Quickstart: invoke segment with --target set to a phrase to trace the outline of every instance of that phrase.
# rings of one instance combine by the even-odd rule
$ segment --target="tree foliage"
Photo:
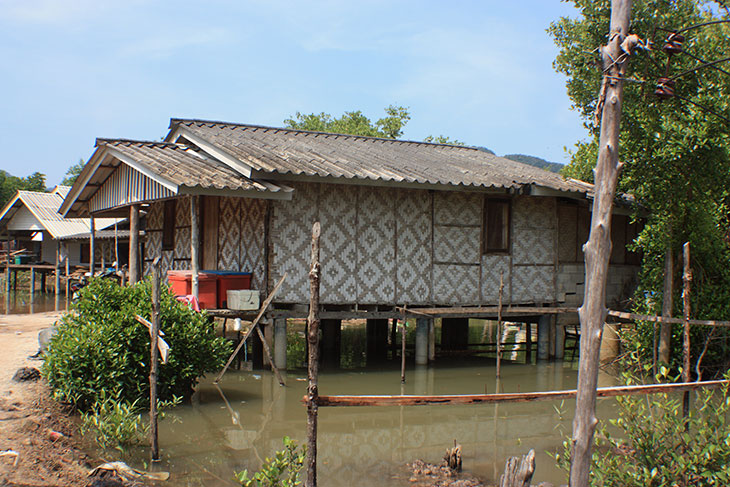
[[[10,174],[3,170],[0,170],[0,208],[7,204],[14,195],[19,190],[37,191],[42,192],[46,191],[46,176],[40,172],[36,172],[26,177],[17,177]]]
[[[335,118],[324,112],[317,114],[303,114],[299,112],[284,121],[287,127],[302,130],[368,136],[395,139],[402,136],[404,127],[411,118],[408,108],[391,105],[385,109],[386,116],[373,122],[360,111],[345,112],[342,116]]]
[[[730,70],[726,64],[703,68],[678,77],[675,91],[680,96],[663,101],[654,95],[657,79],[666,75],[675,76],[702,65],[698,58],[708,61],[724,59],[730,51],[730,27],[726,24],[714,24],[685,32],[684,52],[673,56],[667,72],[668,55],[662,50],[669,30],[677,30],[709,21],[730,18],[728,11],[715,3],[695,0],[664,2],[633,0],[631,30],[645,41],[647,48],[634,53],[630,61],[625,84],[619,157],[625,163],[618,189],[633,194],[642,208],[648,212],[647,224],[635,243],[644,256],[638,306],[657,315],[661,307],[664,253],[668,246],[678,257],[683,242],[691,241],[694,275],[691,307],[696,318],[730,319],[730,254],[727,243],[730,176],[730,144],[727,119],[730,115]],[[570,165],[563,171],[565,175],[591,181],[596,159],[598,129],[594,117],[602,75],[597,48],[606,44],[610,18],[610,0],[572,0],[580,14],[578,18],[561,18],[548,28],[560,50],[554,68],[567,76],[567,92],[591,134],[591,138],[576,145]],[[679,312],[682,300],[675,297],[675,313]],[[681,282],[678,265],[675,280]]]
[[[80,158],[79,162],[70,166],[66,173],[64,178],[61,183],[62,185],[69,186],[73,186],[73,185],[83,169],[85,165],[85,161]]]

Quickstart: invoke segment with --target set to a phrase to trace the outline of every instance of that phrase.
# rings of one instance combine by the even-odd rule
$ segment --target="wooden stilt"
[[[129,256],[129,261],[128,265],[129,273],[129,284],[132,285],[138,282],[140,278],[139,260],[139,205],[132,205],[130,208],[130,215],[129,219],[130,227]],[[116,229],[115,231],[115,240],[116,238]]]
[[[90,244],[89,242],[90,248],[90,276],[94,278],[96,268],[95,267],[96,263],[95,248],[95,219],[92,214],[90,217]]]
[[[66,309],[69,310],[70,298],[70,265],[69,261],[70,261],[69,257],[68,252],[66,252],[65,265],[65,293]]]
[[[307,322],[308,327],[307,338],[309,348],[308,359],[308,371],[307,406],[308,417],[307,426],[307,448],[306,467],[307,473],[305,487],[317,487],[317,433],[318,409],[319,335],[319,306],[320,290],[321,268],[319,260],[320,252],[320,222],[315,222],[312,229],[311,264],[309,275],[310,285],[310,307]]]
[[[55,272],[55,276],[54,289],[55,297],[54,308],[57,312],[60,308],[60,243],[57,239],[56,244],[56,249]]]
[[[405,376],[406,366],[406,318],[404,313],[403,318],[401,325],[401,384],[405,384],[406,380],[406,374]]]
[[[200,263],[199,256],[200,237],[199,206],[199,196],[191,196],[191,246],[190,253],[191,263],[192,285],[191,283],[192,293],[197,300],[199,297],[199,267]]]
[[[526,321],[525,325],[525,329],[526,357],[526,363],[532,363],[532,324]]]
[[[498,382],[501,377],[501,369],[502,347],[502,310],[503,302],[504,280],[504,273],[503,270],[500,274],[500,283],[498,301],[498,315],[496,343],[496,376]]]

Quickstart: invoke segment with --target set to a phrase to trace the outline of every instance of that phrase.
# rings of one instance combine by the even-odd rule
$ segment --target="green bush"
[[[123,287],[109,279],[96,279],[79,292],[79,298],[72,308],[72,312],[65,314],[58,327],[58,332],[51,341],[42,370],[57,398],[87,411],[100,397],[101,393],[118,394],[120,400],[131,404],[137,401],[143,408],[149,399],[149,364],[150,338],[148,329],[134,319],[136,314],[149,319],[151,312],[151,284],[148,279],[133,286]],[[172,400],[175,396],[186,398],[190,396],[199,378],[206,373],[216,371],[222,366],[230,351],[230,345],[225,339],[216,337],[213,325],[204,313],[198,313],[176,300],[167,287],[163,286],[160,295],[160,327],[170,348],[168,364],[160,364],[158,379],[158,397],[162,400]]]
[[[697,393],[688,418],[683,417],[682,393],[672,394],[661,393],[643,396],[618,396],[618,417],[601,426],[596,432],[592,461],[590,485],[605,487],[628,487],[719,486],[730,485],[730,398],[727,385],[716,390],[702,389]],[[556,455],[557,463],[567,471],[570,467],[570,441],[566,441],[562,452]],[[676,381],[679,377],[669,378],[667,369],[663,367],[661,373],[655,378],[659,381]],[[633,378],[626,374],[626,383],[635,383]]]
[[[284,449],[276,452],[274,458],[267,458],[260,471],[254,474],[250,478],[248,470],[244,470],[236,474],[236,480],[244,487],[296,487],[301,485],[299,474],[303,467],[306,456],[306,446],[299,447],[295,441],[285,436],[283,439]]]

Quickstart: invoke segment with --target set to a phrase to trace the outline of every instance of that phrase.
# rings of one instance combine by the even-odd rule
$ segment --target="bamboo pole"
[[[305,487],[316,487],[317,483],[317,438],[318,404],[319,400],[318,387],[319,357],[319,329],[320,325],[319,312],[321,268],[320,263],[320,235],[321,231],[319,222],[314,222],[312,230],[311,257],[311,266],[309,274],[310,286],[310,307],[307,322],[308,361],[308,384],[306,400],[308,417],[307,424],[307,450],[306,465],[307,475],[305,483]]]
[[[69,310],[70,298],[70,294],[69,296],[70,290],[70,264],[69,260],[68,247],[65,253],[66,254],[65,263],[65,299],[66,309]]]
[[[92,215],[90,215],[90,239],[89,243],[90,249],[90,268],[89,266],[90,273],[90,277],[93,278],[95,274],[95,217]]]
[[[413,395],[318,395],[317,405],[321,407],[391,406],[420,406],[461,404],[459,405],[514,403],[531,402],[545,400],[561,400],[575,398],[578,390],[571,390],[536,392],[480,394],[470,395],[425,395],[421,396]],[[696,390],[703,388],[716,388],[730,385],[730,380],[716,380],[712,381],[621,386],[601,388],[596,389],[596,397],[614,397],[618,396],[677,392],[681,391]],[[308,404],[309,399],[306,395],[301,401]]]
[[[153,263],[152,268],[152,306],[150,336],[150,374],[149,378],[150,386],[150,426],[151,448],[151,458],[153,462],[159,461],[158,424],[157,397],[158,353],[159,318],[160,294],[159,261],[158,256]]]
[[[683,273],[683,315],[684,319],[683,334],[683,365],[682,376],[684,382],[690,382],[691,378],[690,367],[690,308],[691,304],[690,302],[691,282],[693,278],[690,259],[690,243],[686,242],[683,247],[684,272]],[[689,415],[690,401],[689,391],[685,391],[683,398],[683,415],[686,419]]]
[[[401,384],[405,384],[406,380],[406,318],[404,312],[403,319],[401,325]]]
[[[645,321],[674,324],[685,324],[685,318],[666,318],[662,316],[656,316],[631,313],[609,310],[607,314],[613,317],[627,320],[640,321]],[[691,325],[696,326],[729,327],[730,327],[730,321],[690,319],[686,321]]]
[[[55,268],[54,291],[54,310],[57,311],[60,309],[60,243],[57,239],[56,244],[56,255]],[[16,273],[16,281],[17,279],[17,271]]]
[[[500,282],[498,302],[497,339],[496,352],[496,372],[497,384],[501,376],[502,340],[502,316],[503,294],[504,289],[503,270],[500,273]],[[499,385],[497,385],[497,391],[499,391]]]
[[[579,311],[581,327],[580,356],[575,415],[574,419],[569,483],[570,487],[587,487],[589,483],[593,438],[598,421],[596,414],[596,393],[598,377],[601,337],[606,315],[606,281],[611,249],[610,233],[612,210],[618,177],[622,164],[618,158],[621,110],[623,94],[623,78],[632,50],[639,41],[637,36],[628,34],[631,14],[631,0],[612,0],[609,41],[600,51],[603,58],[603,79],[596,111],[596,119],[600,115],[599,153],[595,170],[595,191],[589,240],[584,246],[586,276],[584,301]]]

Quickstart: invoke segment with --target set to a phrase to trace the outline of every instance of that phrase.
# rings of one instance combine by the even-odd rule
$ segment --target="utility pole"
[[[598,421],[595,413],[601,337],[606,315],[606,287],[607,273],[611,250],[610,230],[612,209],[618,177],[621,167],[618,156],[621,111],[623,92],[623,78],[632,49],[639,43],[639,37],[628,34],[630,22],[631,0],[612,0],[609,38],[607,45],[601,48],[603,64],[603,77],[595,118],[600,117],[599,153],[595,170],[594,198],[589,241],[584,246],[586,277],[584,300],[579,312],[581,326],[580,357],[575,418],[574,416],[570,478],[570,487],[588,487],[589,481],[593,438]]]

